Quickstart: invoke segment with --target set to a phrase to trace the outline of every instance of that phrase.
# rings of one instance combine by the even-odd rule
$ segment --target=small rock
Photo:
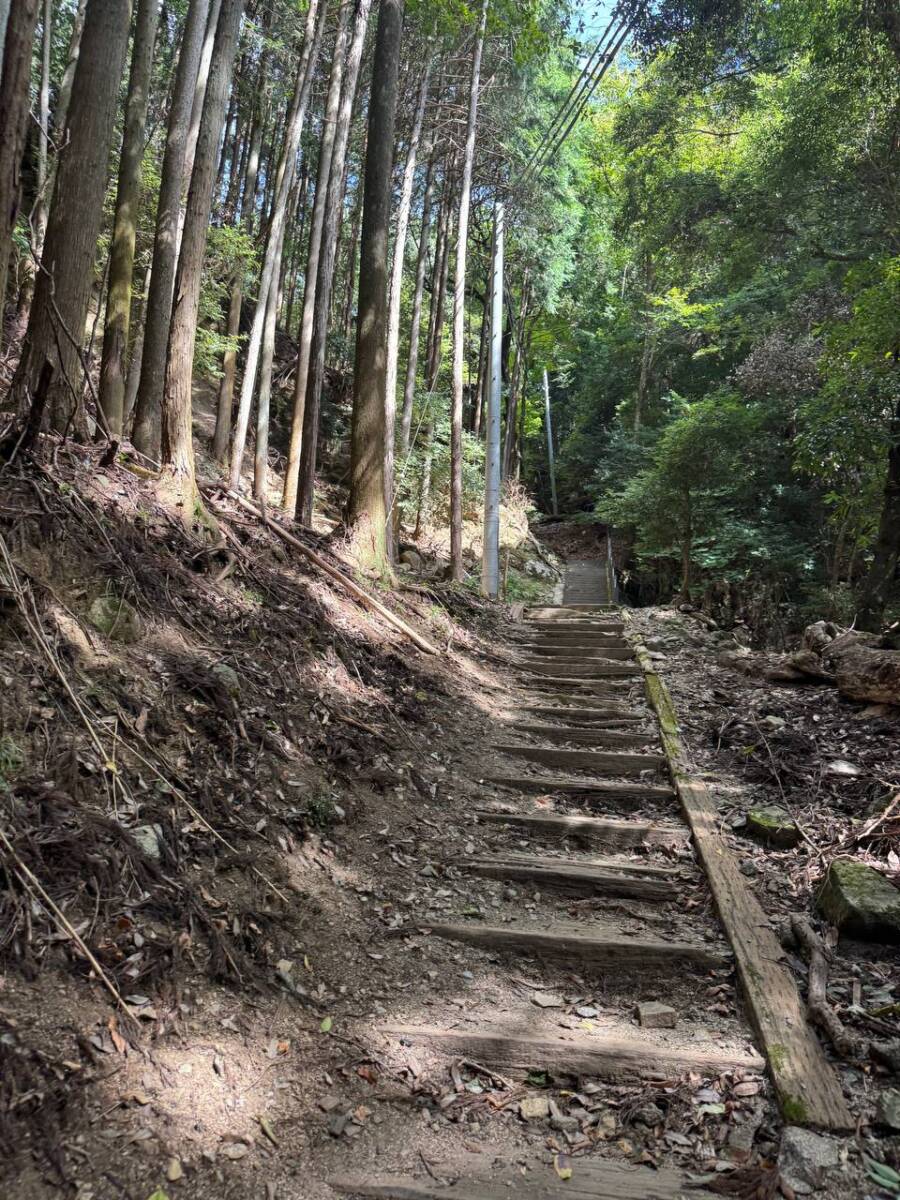
[[[532,1001],[537,1007],[544,1008],[559,1008],[563,1006],[564,1002],[563,997],[549,992],[534,992],[531,997]]]
[[[663,1111],[655,1104],[651,1102],[642,1106],[635,1111],[632,1118],[634,1123],[641,1124],[651,1128],[655,1127],[664,1121],[665,1115]]]
[[[640,1025],[645,1028],[674,1028],[677,1020],[677,1013],[675,1009],[659,1002],[647,1002],[637,1005],[637,1014]]]
[[[410,549],[406,549],[400,554],[399,559],[400,563],[407,566],[416,571],[421,571],[424,565],[424,561],[417,551]]]
[[[217,681],[232,697],[236,697],[240,692],[241,689],[240,678],[235,670],[230,666],[223,662],[216,662],[211,669],[211,673]]]
[[[900,1132],[900,1089],[889,1089],[880,1096],[876,1111],[878,1123],[896,1132]]]
[[[175,1182],[181,1179],[184,1173],[182,1165],[180,1161],[176,1156],[169,1160],[167,1167],[166,1174],[167,1181],[171,1182]]]
[[[838,1144],[826,1137],[797,1127],[788,1126],[783,1131],[778,1162],[781,1178],[799,1195],[807,1195],[823,1186],[827,1169],[839,1166],[840,1156]]]
[[[781,848],[790,848],[797,844],[800,839],[800,832],[790,814],[784,809],[775,805],[750,809],[746,815],[746,832],[766,844]]]
[[[526,1121],[536,1121],[546,1119],[550,1114],[550,1105],[548,1097],[537,1094],[526,1096],[519,1104],[519,1111],[522,1118]]]
[[[825,769],[827,774],[845,777],[856,777],[862,774],[862,768],[857,765],[845,760],[837,759],[828,763]]]
[[[134,827],[130,831],[131,837],[147,857],[158,861],[162,858],[163,836],[163,828],[158,824],[148,824]]]
[[[577,1016],[586,1019],[591,1019],[599,1016],[599,1010],[594,1007],[589,1005],[577,1007],[575,1011]]]
[[[842,859],[832,862],[816,900],[817,906],[827,919],[843,933],[866,940],[900,943],[900,893],[880,872],[862,863]]]
[[[134,643],[140,639],[142,632],[141,620],[136,610],[125,601],[113,595],[103,595],[95,599],[88,610],[87,619],[97,630],[112,640],[124,643]]]
[[[785,728],[787,723],[785,719],[774,714],[768,714],[760,720],[760,725],[769,730],[777,732]]]

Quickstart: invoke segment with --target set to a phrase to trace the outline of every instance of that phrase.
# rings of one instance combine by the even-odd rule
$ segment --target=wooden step
[[[624,648],[632,648],[630,643],[624,638],[613,634],[590,634],[580,633],[566,634],[547,631],[540,632],[536,631],[521,639],[515,639],[516,643],[524,648],[532,647],[541,651],[550,650],[572,651],[573,649],[582,648],[594,651],[605,647]]]
[[[505,755],[524,759],[544,766],[575,770],[591,771],[598,775],[633,775],[648,771],[659,771],[666,763],[665,755],[659,754],[612,752],[560,748],[553,746],[535,746],[508,744],[495,744],[492,748]]]
[[[538,885],[541,890],[550,889],[571,895],[584,896],[603,895],[657,902],[672,901],[678,896],[672,879],[642,878],[632,872],[624,872],[588,863],[568,862],[562,859],[515,856],[464,857],[454,860],[454,865],[471,873],[489,878],[523,881]]]
[[[688,962],[704,968],[723,968],[729,961],[728,954],[701,943],[680,942],[641,937],[591,924],[591,932],[584,932],[581,924],[573,923],[535,926],[517,925],[495,925],[473,921],[463,924],[443,923],[423,924],[434,936],[499,952],[519,952],[550,960],[563,959],[571,966],[577,964],[603,968],[653,964],[658,967]]]
[[[587,728],[571,728],[559,726],[525,723],[516,723],[513,727],[514,732],[530,734],[555,742],[570,742],[590,746],[621,747],[639,747],[658,741],[658,734],[656,730],[645,732],[626,732]]]
[[[521,1035],[509,1032],[503,1027],[482,1027],[479,1032],[458,1029],[450,1030],[426,1026],[392,1025],[381,1029],[384,1034],[417,1048],[427,1048],[452,1057],[466,1057],[499,1071],[522,1075],[535,1070],[548,1071],[552,1076],[569,1078],[586,1077],[617,1081],[639,1078],[666,1079],[691,1072],[707,1077],[731,1070],[762,1072],[765,1061],[755,1052],[736,1048],[724,1048],[712,1042],[685,1041],[682,1045],[673,1046],[647,1031],[605,1033],[599,1030],[591,1035],[565,1030],[555,1035]]]
[[[586,677],[592,679],[605,676],[616,677],[639,676],[642,671],[636,662],[618,662],[606,659],[599,659],[588,662],[581,660],[573,661],[565,660],[561,662],[556,660],[542,661],[539,657],[517,659],[514,665],[522,672],[529,672],[533,675],[544,675],[552,677],[560,682]]]
[[[676,880],[685,878],[685,868],[655,865],[639,858],[612,857],[592,858],[581,860],[573,860],[566,858],[536,855],[528,852],[502,851],[495,857],[511,864],[523,864],[574,865],[595,868],[627,875],[663,880]],[[465,865],[466,861],[473,861],[460,856],[458,865]]]
[[[611,801],[629,801],[632,807],[651,801],[673,801],[675,794],[670,786],[639,783],[625,780],[606,781],[542,775],[518,776],[500,774],[488,777],[486,781],[524,793],[576,795]]]
[[[563,619],[572,615],[581,618],[586,614],[608,615],[618,611],[618,606],[605,603],[578,603],[559,606],[532,607],[525,610],[524,617],[529,620],[554,620]]]
[[[643,721],[646,717],[630,709],[611,705],[602,707],[583,707],[574,704],[569,707],[535,705],[518,708],[518,712],[579,725],[595,725],[602,726]]]
[[[532,620],[521,626],[530,636],[545,635],[566,639],[572,636],[622,636],[625,626],[621,621],[587,621],[583,620],[553,621]]]
[[[526,690],[536,691],[562,697],[572,703],[584,703],[586,697],[599,697],[617,700],[629,700],[632,695],[643,697],[643,692],[635,689],[636,680],[628,678],[612,678],[603,680],[579,679],[559,679],[551,677],[535,676],[522,687]]]
[[[627,645],[617,646],[608,643],[598,647],[573,645],[553,646],[537,644],[530,644],[522,648],[533,656],[551,658],[556,662],[581,661],[598,659],[619,660],[634,659],[634,650]]]
[[[476,809],[476,816],[480,822],[505,825],[529,834],[570,838],[581,844],[601,843],[611,847],[636,847],[671,848],[682,846],[689,840],[690,834],[686,827],[657,821],[632,820],[549,813],[511,813],[493,809]]]
[[[677,1170],[616,1163],[595,1158],[579,1157],[574,1164],[571,1178],[561,1181],[548,1154],[546,1161],[533,1161],[524,1172],[522,1155],[504,1164],[492,1153],[473,1163],[471,1155],[465,1159],[465,1173],[461,1176],[459,1160],[454,1158],[445,1165],[439,1160],[428,1163],[430,1173],[416,1176],[386,1174],[342,1175],[328,1180],[329,1186],[339,1194],[362,1197],[368,1200],[528,1200],[685,1200],[713,1200],[713,1193],[689,1187],[686,1175]]]

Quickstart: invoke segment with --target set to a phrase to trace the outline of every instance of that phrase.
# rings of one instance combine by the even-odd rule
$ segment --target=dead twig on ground
[[[828,1003],[827,996],[827,984],[830,955],[819,935],[815,932],[806,917],[793,914],[790,919],[790,928],[797,942],[809,957],[807,1007],[810,1020],[822,1030],[842,1057],[857,1057],[860,1050],[858,1042],[845,1029],[840,1019]]]

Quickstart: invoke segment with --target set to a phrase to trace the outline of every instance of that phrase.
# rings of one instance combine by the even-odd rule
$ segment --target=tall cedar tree
[[[380,0],[379,14],[370,95],[359,272],[358,317],[354,375],[348,532],[359,564],[386,576],[390,570],[386,552],[386,515],[384,499],[384,419],[388,285],[388,245],[391,203],[393,140],[403,16],[403,0]]]
[[[164,494],[182,507],[182,516],[186,524],[191,524],[198,501],[195,474],[192,426],[192,372],[203,268],[215,178],[217,153],[223,127],[244,0],[223,0],[217,27],[183,228],[170,329],[162,410],[161,462],[164,469],[161,484]]]
[[[89,0],[48,220],[47,233],[20,361],[12,385],[17,406],[26,407],[34,394],[44,362],[51,362],[55,372],[49,395],[50,425],[60,433],[73,429],[82,437],[88,432],[82,401],[84,379],[82,348],[94,275],[94,265],[101,227],[118,95],[128,43],[131,5],[123,0]]]

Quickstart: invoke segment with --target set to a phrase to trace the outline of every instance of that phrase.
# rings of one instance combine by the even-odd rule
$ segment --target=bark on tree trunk
[[[423,201],[422,221],[409,332],[409,348],[405,380],[400,439],[400,453],[405,457],[409,452],[416,377],[418,365],[421,317],[424,291],[424,283],[430,235],[434,174],[433,150],[429,156]]]
[[[190,526],[199,502],[195,476],[192,428],[192,369],[203,265],[215,177],[216,155],[223,125],[244,0],[222,0],[196,148],[195,163],[188,196],[175,289],[163,399],[161,457],[163,469],[161,487],[164,497],[182,508],[182,520]]]
[[[134,340],[128,372],[125,397],[124,426],[126,430],[130,427],[131,419],[136,401],[140,375],[143,351],[145,321],[151,274],[149,267],[145,273],[143,285],[138,307],[137,318],[137,332]]]
[[[386,374],[388,255],[394,126],[403,13],[402,0],[380,0],[370,99],[359,278],[358,324],[354,373],[354,393],[351,444],[351,472],[348,519],[349,537],[359,563],[385,576],[391,572],[386,553],[386,513],[384,505],[384,409]]]
[[[20,362],[13,382],[13,393],[22,408],[30,402],[45,360],[54,364],[55,372],[48,399],[51,426],[60,433],[74,426],[81,437],[88,431],[82,405],[83,371],[82,349],[94,275],[96,249],[101,227],[119,84],[123,70],[129,34],[130,4],[119,0],[89,0],[62,150],[60,154],[43,255]]]
[[[444,304],[449,271],[450,219],[454,185],[452,175],[449,170],[444,173],[442,207],[436,242],[429,317],[428,351],[426,363],[426,388],[429,393],[433,391],[439,371],[444,319]]]
[[[451,459],[450,576],[453,581],[462,581],[464,573],[462,550],[462,435],[465,339],[466,264],[471,187],[476,133],[481,62],[487,16],[488,0],[483,0],[479,25],[473,55],[465,150],[464,154],[457,234],[453,313],[453,353],[450,454]]]
[[[11,238],[20,199],[20,177],[29,109],[29,91],[32,45],[39,5],[37,0],[22,0],[8,16],[3,52],[0,62],[0,128],[3,132],[0,138],[0,347],[2,347],[3,324],[8,264],[11,248]]]
[[[170,108],[157,209],[150,288],[147,300],[141,373],[138,388],[132,441],[137,450],[154,461],[159,459],[162,392],[165,380],[166,353],[177,259],[176,246],[188,132],[194,94],[197,87],[210,0],[190,0],[185,20]]]
[[[266,246],[259,286],[259,292],[247,350],[247,356],[232,449],[230,472],[230,487],[235,490],[239,487],[246,437],[269,306],[269,293],[274,292],[273,302],[276,306],[287,206],[292,186],[297,154],[322,34],[326,6],[322,4],[321,19],[317,19],[318,5],[312,2],[308,10],[303,48],[300,58],[291,107],[286,123],[284,140],[275,175],[274,200],[266,235]],[[269,378],[263,385],[267,393],[270,387],[271,355],[268,362]],[[277,309],[272,312],[270,337],[274,339],[274,323]],[[260,447],[259,452],[266,455],[268,447]]]
[[[389,515],[393,510],[394,478],[394,448],[402,284],[406,252],[406,246],[419,143],[421,137],[429,86],[431,61],[429,56],[422,72],[405,167],[397,216],[393,263],[389,291],[389,310],[387,340],[385,431],[385,505]],[[395,551],[391,520],[388,521],[388,550],[390,558],[394,559]]]
[[[33,213],[32,253],[23,263],[22,280],[19,294],[14,334],[16,341],[22,338],[27,327],[34,290],[36,274],[41,258],[46,231],[50,202],[54,187],[57,161],[55,156],[48,160],[48,170]],[[87,0],[79,0],[73,19],[66,59],[52,122],[52,140],[57,153],[63,144],[74,75],[77,64],[83,30]]]
[[[356,0],[351,40],[348,52],[327,191],[313,313],[313,335],[310,349],[309,370],[302,436],[297,515],[301,523],[311,524],[314,500],[319,418],[324,375],[331,297],[340,215],[343,207],[344,167],[364,42],[372,0]],[[387,150],[392,164],[393,146],[392,139]]]
[[[900,402],[898,400],[891,423],[886,480],[878,533],[873,549],[873,560],[863,588],[857,624],[861,629],[875,631],[880,630],[896,579],[900,552]]]
[[[322,121],[314,204],[310,224],[310,234],[304,285],[304,295],[298,337],[298,353],[295,371],[293,413],[288,456],[282,500],[283,507],[292,514],[296,511],[305,410],[313,329],[315,294],[322,239],[326,196],[331,166],[352,5],[350,0],[341,0],[332,64]]]
[[[153,58],[159,14],[159,0],[138,0],[123,140],[121,152],[113,236],[110,254],[109,278],[100,377],[99,400],[109,435],[114,439],[121,439],[123,431],[126,375],[126,357],[130,325],[133,273],[141,172]]]

